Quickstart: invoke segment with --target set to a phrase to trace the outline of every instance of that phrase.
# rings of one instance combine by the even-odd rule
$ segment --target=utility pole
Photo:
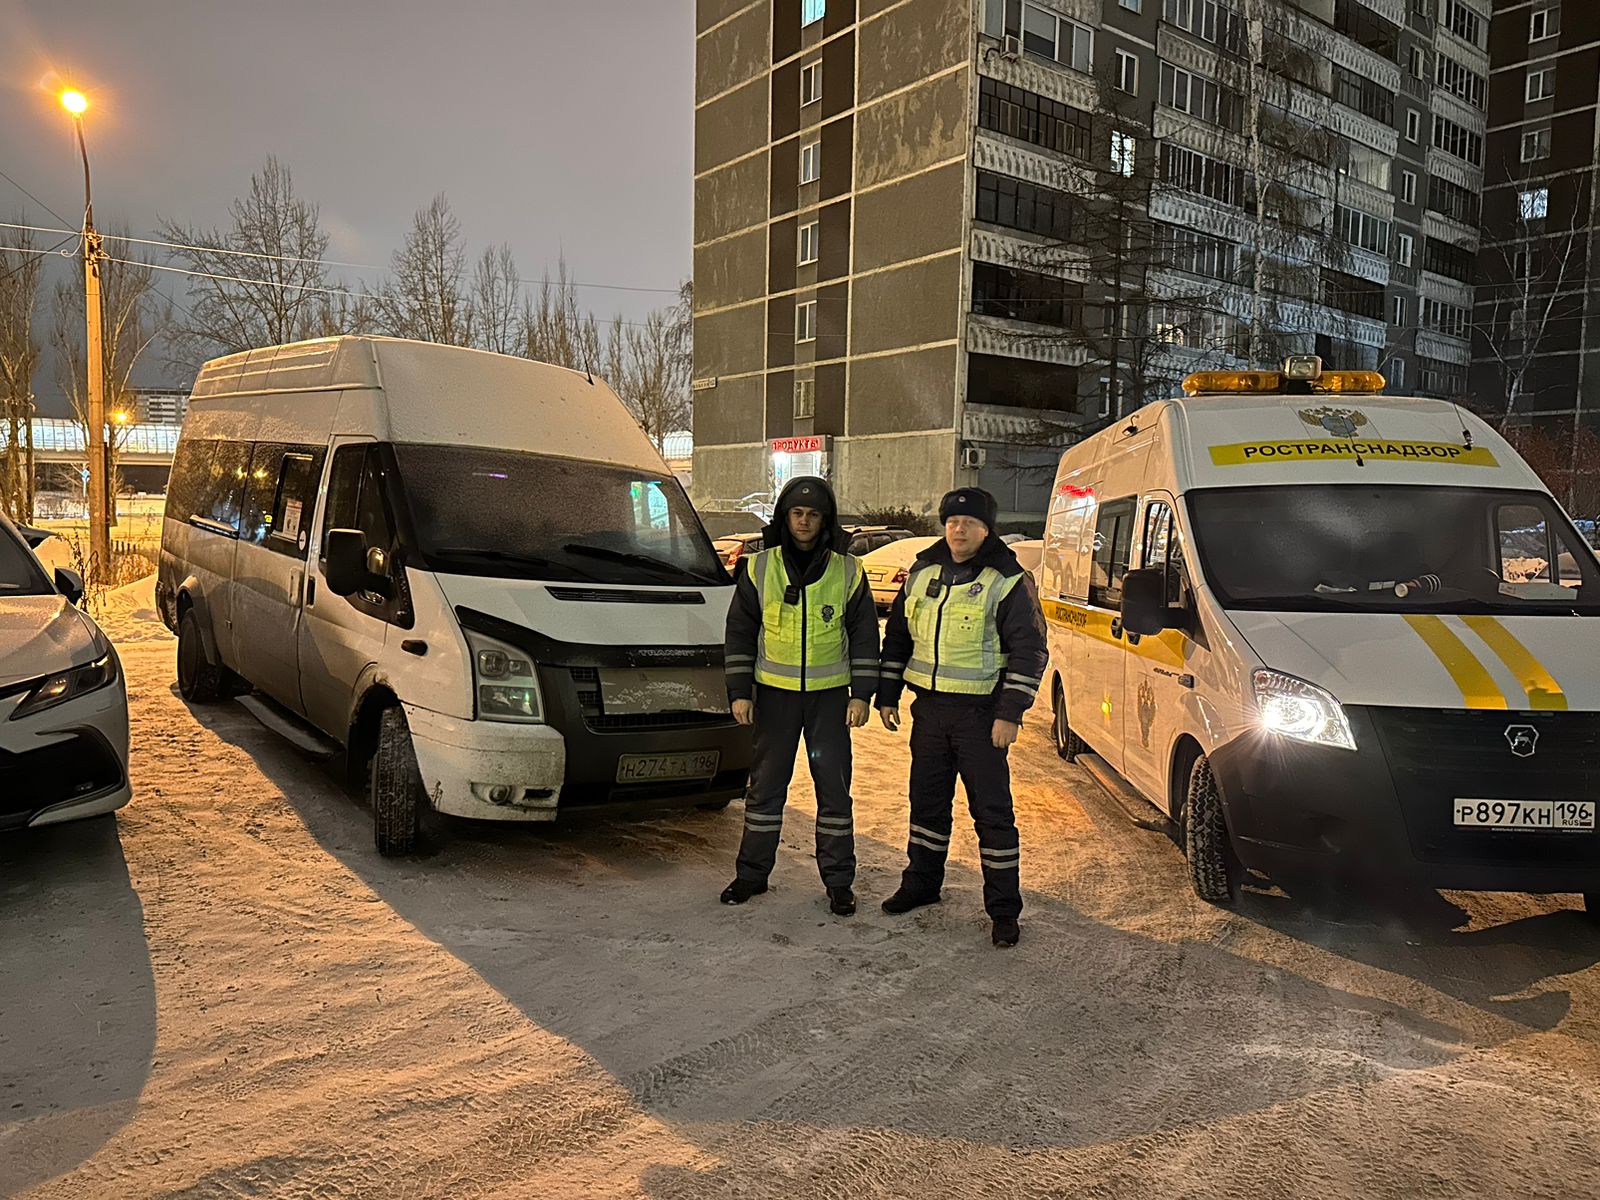
[[[88,480],[87,496],[90,542],[89,572],[94,583],[110,577],[111,556],[110,539],[110,480],[108,476],[108,457],[105,450],[107,432],[104,383],[103,330],[100,287],[100,265],[103,252],[100,237],[93,224],[90,177],[82,117],[88,105],[86,98],[76,91],[66,91],[60,97],[62,105],[72,114],[84,170],[85,206],[83,236],[86,312],[86,366],[87,384],[86,445]]]

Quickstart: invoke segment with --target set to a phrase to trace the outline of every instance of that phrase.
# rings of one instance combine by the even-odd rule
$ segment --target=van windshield
[[[1257,610],[1600,615],[1600,563],[1550,498],[1539,492],[1414,486],[1287,485],[1251,488],[1200,489],[1186,495],[1204,577],[1224,607]]]
[[[404,499],[421,554],[430,569],[453,574],[524,577],[569,582],[726,584],[730,582],[681,486],[670,474],[494,448],[399,444],[394,447]]]

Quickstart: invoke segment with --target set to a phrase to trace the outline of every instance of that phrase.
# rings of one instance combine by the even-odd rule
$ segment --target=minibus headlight
[[[1262,727],[1281,736],[1312,744],[1355,750],[1355,741],[1343,708],[1333,696],[1321,688],[1294,677],[1265,669],[1254,671],[1253,682]]]
[[[533,723],[542,722],[542,703],[534,666],[526,652],[469,630],[466,635],[471,655],[477,712],[480,719],[511,722]]]

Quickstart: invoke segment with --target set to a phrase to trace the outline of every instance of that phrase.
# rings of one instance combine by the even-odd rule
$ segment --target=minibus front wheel
[[[384,709],[380,718],[369,778],[375,847],[382,856],[391,857],[412,854],[422,848],[425,817],[430,810],[403,708],[395,704]]]
[[[1053,710],[1053,739],[1057,753],[1065,761],[1072,762],[1087,749],[1086,744],[1072,729],[1069,722],[1066,699],[1063,686],[1057,677],[1052,690]]]
[[[1193,890],[1200,899],[1212,904],[1225,905],[1232,902],[1240,870],[1225,822],[1220,793],[1209,759],[1202,754],[1191,766],[1184,806],[1182,826],[1189,877]]]

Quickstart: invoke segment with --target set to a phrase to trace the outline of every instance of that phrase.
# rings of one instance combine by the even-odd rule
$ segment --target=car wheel
[[[1071,728],[1068,718],[1067,706],[1064,690],[1058,682],[1053,690],[1053,738],[1057,753],[1065,761],[1072,762],[1087,749],[1085,743]]]
[[[1237,869],[1224,819],[1220,795],[1208,757],[1200,756],[1191,769],[1183,817],[1184,848],[1186,852],[1190,882],[1197,896],[1208,903],[1224,905],[1234,900]]]
[[[395,704],[382,712],[369,778],[369,791],[372,811],[375,847],[381,855],[389,857],[413,854],[424,847],[424,819],[432,809],[425,794],[403,708]]]
[[[198,704],[211,704],[228,698],[222,669],[210,662],[205,651],[198,618],[193,608],[185,611],[179,623],[177,657],[177,679],[181,696],[188,702]]]

